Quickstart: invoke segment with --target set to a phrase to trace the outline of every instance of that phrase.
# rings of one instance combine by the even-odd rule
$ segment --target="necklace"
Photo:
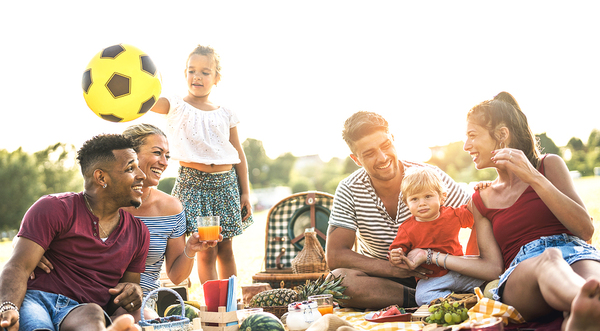
[[[152,191],[152,187],[150,187],[149,192],[147,197],[142,200],[142,204],[147,200],[148,200],[150,196]]]
[[[84,192],[84,198],[87,207],[93,215],[97,217],[94,212],[89,202],[86,194]],[[101,231],[103,232],[104,236],[101,236],[101,238],[107,238],[109,235],[103,228],[101,225],[99,219],[97,224],[98,224]],[[119,222],[120,220],[120,214],[119,216]]]

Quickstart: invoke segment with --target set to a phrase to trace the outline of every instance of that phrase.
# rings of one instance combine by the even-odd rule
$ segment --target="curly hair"
[[[219,76],[221,74],[221,70],[220,57],[211,46],[207,46],[199,45],[189,54],[186,64],[186,66],[188,62],[192,55],[201,55],[205,56],[210,59],[213,63],[215,67],[216,76]]]
[[[355,142],[368,135],[380,130],[389,133],[389,126],[387,121],[380,115],[376,113],[364,111],[358,111],[351,116],[345,121],[342,136],[345,141],[352,152],[354,153],[354,146]]]
[[[511,139],[508,147],[514,148],[523,151],[532,165],[537,168],[539,164],[540,160],[539,142],[532,132],[525,115],[521,110],[515,98],[509,92],[501,92],[492,99],[484,101],[469,110],[467,117],[467,121],[471,122],[487,129],[491,137],[496,140],[497,146],[500,146],[501,138],[498,133],[500,128],[505,127],[510,131]]]
[[[139,152],[141,146],[144,144],[147,137],[154,134],[167,138],[166,134],[162,130],[155,126],[151,124],[146,124],[142,123],[142,124],[133,125],[126,128],[124,132],[123,131],[123,136],[132,140],[134,144],[134,151]]]
[[[104,164],[114,162],[116,158],[113,153],[114,150],[129,149],[134,149],[134,144],[132,140],[120,134],[100,134],[86,141],[77,153],[77,159],[80,163],[81,171],[84,176],[91,175],[97,164]]]

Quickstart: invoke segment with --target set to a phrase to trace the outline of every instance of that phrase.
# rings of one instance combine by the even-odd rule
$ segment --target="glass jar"
[[[316,302],[312,301],[304,301],[302,302],[295,302],[288,305],[288,313],[286,313],[286,323],[288,330],[293,331],[302,331],[307,329],[311,324],[323,316],[321,314],[317,309],[318,307]]]

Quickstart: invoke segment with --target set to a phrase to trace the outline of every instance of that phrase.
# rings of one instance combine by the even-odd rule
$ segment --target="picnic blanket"
[[[422,330],[424,326],[424,322],[395,322],[377,323],[366,321],[365,317],[369,312],[362,312],[347,308],[343,308],[336,311],[335,315],[348,322],[356,329],[360,330],[387,331],[403,330],[416,331]]]

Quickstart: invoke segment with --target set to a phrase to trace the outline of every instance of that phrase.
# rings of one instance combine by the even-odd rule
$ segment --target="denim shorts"
[[[47,330],[58,331],[63,320],[74,308],[85,305],[86,303],[81,304],[69,298],[62,295],[35,290],[27,290],[26,294],[20,309],[20,324],[19,331]],[[109,316],[104,312],[107,325],[111,325],[112,323]]]
[[[480,287],[484,282],[484,280],[466,276],[454,271],[450,271],[446,274],[439,277],[432,277],[428,279],[420,279],[417,284],[416,291],[416,301],[418,306],[425,305],[436,299],[443,297],[454,292],[468,292],[473,293],[475,287]]]
[[[569,265],[582,260],[589,260],[600,261],[600,252],[593,246],[588,244],[583,240],[575,236],[571,236],[563,233],[562,234],[545,237],[535,240],[521,247],[520,251],[513,260],[507,270],[500,276],[500,280],[497,288],[491,290],[494,300],[501,301],[501,296],[506,282],[511,274],[519,263],[542,254],[548,248],[557,248],[561,250],[563,258]]]

